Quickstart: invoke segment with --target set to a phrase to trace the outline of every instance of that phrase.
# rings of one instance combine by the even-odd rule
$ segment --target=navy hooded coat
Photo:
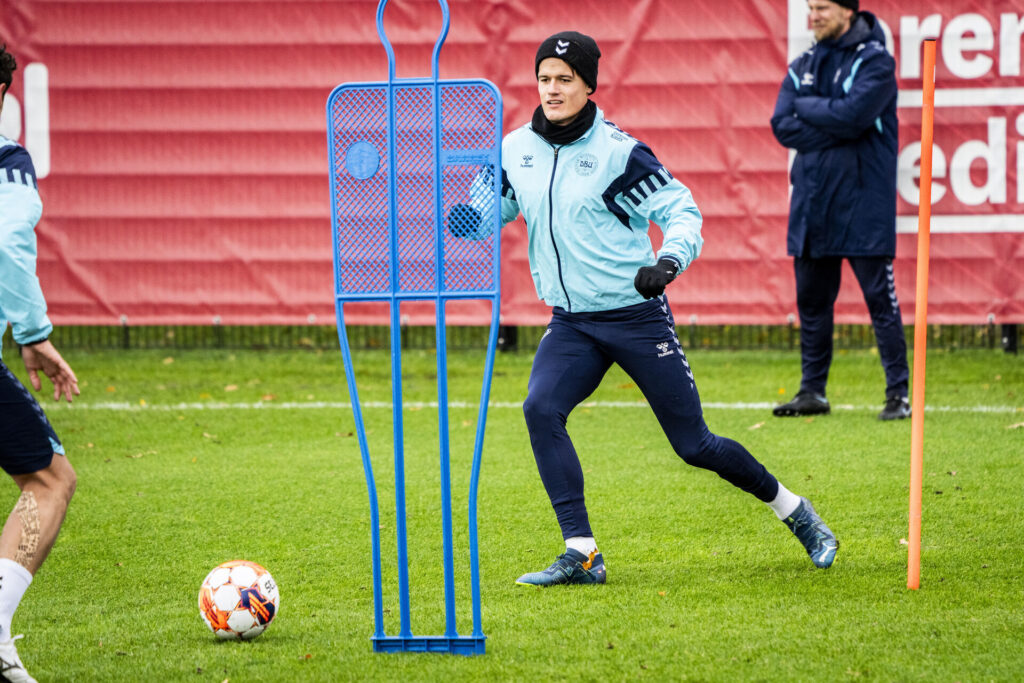
[[[837,40],[820,41],[793,61],[782,84],[771,123],[774,134],[781,144],[797,151],[791,172],[792,191],[786,253],[799,257],[895,257],[895,237],[897,146],[897,89],[894,58],[886,51],[884,34],[875,16],[867,12],[855,14],[850,29]]]

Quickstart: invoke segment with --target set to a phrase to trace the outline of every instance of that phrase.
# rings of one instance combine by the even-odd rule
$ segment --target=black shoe
[[[878,414],[878,419],[884,421],[904,419],[911,416],[911,408],[907,397],[892,397],[887,399],[884,409]]]
[[[773,410],[774,416],[782,417],[826,414],[830,414],[830,404],[824,395],[815,392],[800,390],[790,402],[776,406]]]

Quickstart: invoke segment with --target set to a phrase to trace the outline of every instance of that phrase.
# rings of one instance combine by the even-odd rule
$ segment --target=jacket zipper
[[[548,193],[549,203],[549,233],[555,253],[560,285],[565,296],[567,305],[566,309],[570,314],[572,311],[569,296],[563,280],[560,255],[555,238],[553,228],[553,184],[557,167],[558,155],[560,147],[553,147],[554,153],[553,165],[549,185]]]

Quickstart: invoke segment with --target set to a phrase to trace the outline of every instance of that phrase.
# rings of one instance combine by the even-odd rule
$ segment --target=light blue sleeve
[[[657,259],[668,258],[678,262],[680,274],[700,255],[703,244],[701,232],[702,217],[689,189],[673,177],[666,184],[650,194],[636,209],[639,214],[656,223],[662,229],[664,236],[663,244],[657,255]]]
[[[470,187],[470,201],[468,205],[475,213],[472,227],[467,227],[464,218],[460,225],[461,229],[454,234],[465,239],[478,240],[486,239],[493,234],[493,221],[485,218],[494,216],[494,171],[492,166],[485,166],[474,179]],[[500,225],[503,226],[518,217],[519,209],[515,196],[503,170],[500,201]],[[449,229],[451,229],[453,212],[449,214]]]
[[[656,255],[658,259],[669,258],[677,263],[678,272],[682,272],[699,256],[703,243],[701,233],[702,217],[688,189],[672,176],[645,144],[638,142],[632,147],[623,172],[612,181],[602,196],[606,206],[623,224],[630,227],[629,214],[657,223],[664,233],[663,245]]]
[[[502,168],[501,201],[501,225],[503,226],[516,219],[520,211],[518,202],[514,190],[508,180],[506,172]]]
[[[47,315],[47,306],[36,273],[37,248],[34,229],[41,216],[42,204],[37,191],[33,187],[9,181],[0,183],[0,316],[12,323],[14,340],[21,344],[46,339],[52,330],[52,325]]]
[[[471,201],[470,205],[483,216],[491,215],[491,211],[493,204],[493,190],[494,172],[492,167],[487,166],[477,175],[470,189]],[[519,213],[519,208],[514,191],[509,183],[506,173],[502,168],[500,195],[500,225],[502,226],[516,219]],[[483,225],[480,231],[479,238],[484,238],[490,235],[491,231],[488,225]]]
[[[486,239],[492,232],[492,222],[484,218],[493,216],[494,206],[494,193],[493,189],[494,179],[493,167],[489,165],[482,168],[475,178],[470,188],[470,206],[475,209],[481,218],[476,232],[472,238],[477,239]]]

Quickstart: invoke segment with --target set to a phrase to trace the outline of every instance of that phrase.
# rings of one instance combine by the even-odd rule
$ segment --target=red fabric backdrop
[[[26,142],[40,167],[44,217],[39,228],[40,276],[56,323],[205,324],[217,317],[225,324],[330,322],[333,318],[330,223],[324,106],[336,83],[386,79],[386,59],[375,32],[376,0],[260,1],[0,0],[0,37],[29,69],[18,70],[5,113],[4,132]],[[674,175],[690,187],[705,217],[703,256],[668,290],[680,323],[784,323],[795,311],[792,266],[785,252],[788,153],[776,143],[767,125],[791,49],[805,40],[804,0],[669,0],[546,2],[535,0],[451,0],[451,29],[440,58],[442,77],[486,77],[502,89],[506,131],[527,121],[537,101],[532,68],[535,45],[555,30],[574,28],[596,37],[603,51],[596,100],[610,119],[650,145]],[[916,251],[913,142],[919,139],[918,33],[940,35],[936,142],[946,165],[937,174],[929,321],[943,323],[1024,322],[1024,90],[1020,86],[1024,0],[878,1],[871,5],[891,29],[901,80],[902,216],[895,273],[905,319],[913,320]],[[396,50],[399,77],[426,75],[441,16],[436,0],[390,0],[384,22]],[[503,231],[503,320],[509,324],[543,324],[549,312],[535,295],[526,261],[522,220]],[[868,315],[848,269],[836,311],[839,322],[865,322]],[[462,305],[449,318],[456,323],[487,322],[478,306]],[[350,314],[351,322],[382,321],[380,307]],[[433,321],[431,308],[408,308],[411,323]]]

